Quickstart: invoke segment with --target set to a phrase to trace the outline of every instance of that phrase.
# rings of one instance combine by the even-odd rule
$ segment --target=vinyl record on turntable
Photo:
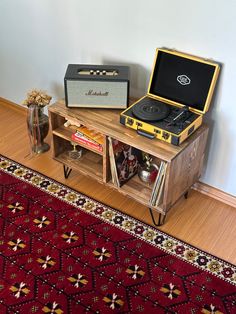
[[[144,98],[143,100],[136,104],[137,105],[132,107],[132,112],[135,117],[140,119],[144,121],[158,121],[163,119],[167,117],[168,116],[170,111],[169,106],[162,102],[148,98]]]

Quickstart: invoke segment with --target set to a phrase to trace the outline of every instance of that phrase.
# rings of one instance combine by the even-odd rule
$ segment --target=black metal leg
[[[64,165],[63,164],[64,176],[66,180],[69,176],[72,170],[72,169]]]
[[[166,215],[162,215],[161,213],[157,214],[159,215],[158,218],[158,223],[156,222],[153,212],[152,208],[149,208],[149,209],[153,223],[155,226],[159,226],[163,225],[165,221]]]
[[[189,198],[188,197],[188,190],[184,195],[185,199]]]

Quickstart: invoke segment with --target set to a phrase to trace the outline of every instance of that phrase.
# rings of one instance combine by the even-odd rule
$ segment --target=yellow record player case
[[[141,98],[121,113],[120,118],[121,124],[134,129],[140,134],[152,138],[156,138],[175,145],[179,145],[186,139],[202,124],[203,116],[208,110],[210,105],[219,73],[220,67],[218,63],[214,62],[187,54],[167,49],[156,49],[156,53],[153,67],[149,83],[147,94]]]

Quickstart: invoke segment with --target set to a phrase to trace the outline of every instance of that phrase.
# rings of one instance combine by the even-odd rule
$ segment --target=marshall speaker
[[[125,66],[101,65],[83,65],[69,64],[64,78],[65,98],[66,106],[72,108],[101,108],[122,109],[127,108],[129,97],[129,67]]]

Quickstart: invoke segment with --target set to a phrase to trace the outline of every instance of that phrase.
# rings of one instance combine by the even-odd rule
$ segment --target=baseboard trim
[[[231,206],[236,208],[236,197],[227,193],[226,193],[223,191],[208,185],[199,181],[198,182],[194,184],[193,189],[194,189],[213,198]]]
[[[27,112],[27,110],[26,106],[21,105],[13,102],[4,98],[0,97],[0,103],[4,105],[10,106],[12,108],[16,110],[19,110],[25,113]]]

